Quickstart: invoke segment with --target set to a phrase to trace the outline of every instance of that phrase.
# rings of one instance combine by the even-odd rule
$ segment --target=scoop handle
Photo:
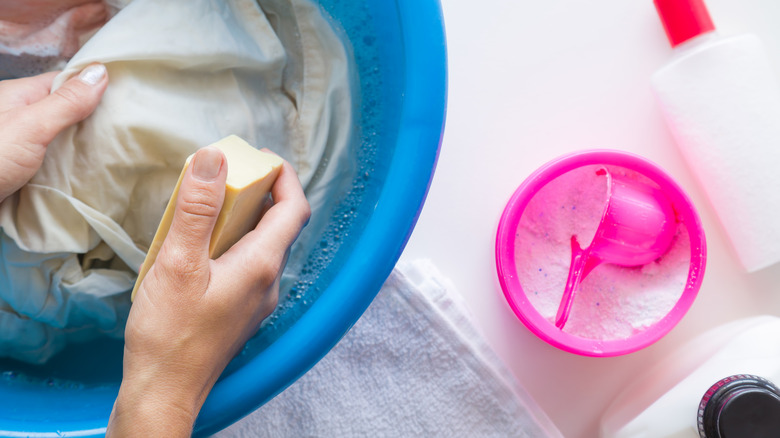
[[[569,272],[564,291],[555,319],[555,326],[562,330],[568,319],[573,302],[574,294],[579,288],[580,283],[591,270],[601,263],[599,259],[594,257],[590,257],[590,246],[583,250],[580,246],[575,236],[571,237],[571,249],[572,255]]]

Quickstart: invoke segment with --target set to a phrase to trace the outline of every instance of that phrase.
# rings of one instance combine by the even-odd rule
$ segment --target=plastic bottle
[[[749,273],[780,261],[780,192],[780,100],[780,89],[762,43],[755,35],[750,34],[728,37],[718,35],[703,0],[653,0],[673,49],[671,60],[652,76],[652,86],[665,119],[681,153],[707,195],[741,263]]]
[[[607,438],[642,437],[709,438],[765,436],[780,436],[780,391],[775,384],[780,382],[780,318],[772,316],[759,316],[731,322],[702,334],[661,362],[648,373],[639,377],[616,398],[601,419],[601,436]]]

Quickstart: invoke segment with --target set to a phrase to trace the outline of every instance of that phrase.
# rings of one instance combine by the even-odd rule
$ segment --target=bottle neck
[[[714,30],[700,34],[681,43],[674,47],[674,52],[688,52],[696,49],[704,45],[710,44],[720,39],[720,35]]]

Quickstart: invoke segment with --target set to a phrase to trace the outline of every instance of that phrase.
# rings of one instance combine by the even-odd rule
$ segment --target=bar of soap
[[[256,226],[260,219],[266,198],[281,169],[283,161],[280,157],[256,149],[238,136],[231,135],[211,145],[221,150],[225,155],[228,169],[224,202],[211,237],[209,252],[211,258],[217,258],[225,252],[242,237]],[[192,154],[187,160],[172,194],[140,271],[131,295],[132,300],[145,276],[155,260],[171,225],[175,209],[176,200],[181,182],[192,158]]]

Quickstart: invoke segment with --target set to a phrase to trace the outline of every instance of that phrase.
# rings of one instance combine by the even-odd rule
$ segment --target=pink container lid
[[[621,151],[601,149],[575,152],[550,161],[531,174],[516,190],[505,207],[498,226],[495,249],[496,263],[499,281],[506,299],[513,311],[529,330],[548,343],[565,351],[587,356],[603,357],[627,354],[648,346],[660,339],[680,321],[692,304],[701,286],[706,262],[706,241],[701,221],[690,199],[673,179],[655,164],[637,155]],[[602,340],[581,337],[561,330],[551,321],[541,315],[528,299],[519,280],[515,258],[516,233],[523,213],[529,202],[540,189],[554,179],[574,169],[590,165],[608,165],[619,166],[639,173],[654,182],[668,198],[681,225],[686,227],[690,241],[690,260],[687,280],[683,292],[671,311],[650,327],[627,338]]]

